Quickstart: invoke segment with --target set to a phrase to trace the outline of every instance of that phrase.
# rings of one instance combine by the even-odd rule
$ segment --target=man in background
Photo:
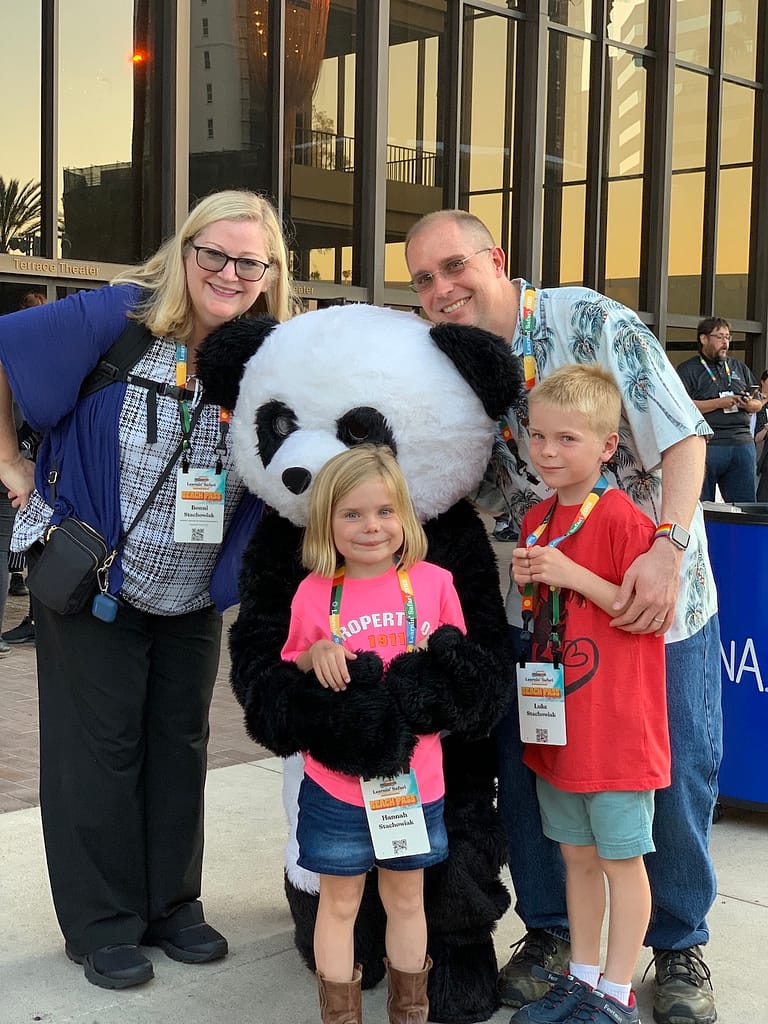
[[[678,366],[678,372],[687,392],[714,432],[707,446],[705,475],[701,493],[701,501],[714,501],[716,486],[725,501],[731,503],[754,503],[756,499],[756,452],[751,427],[751,415],[762,409],[763,403],[758,396],[759,387],[748,367],[742,362],[728,357],[731,336],[729,321],[719,317],[709,317],[700,322],[697,329],[699,353]]]

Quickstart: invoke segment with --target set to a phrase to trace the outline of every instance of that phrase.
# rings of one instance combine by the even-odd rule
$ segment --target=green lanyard
[[[575,534],[581,528],[602,495],[609,486],[608,481],[602,474],[584,501],[571,524],[564,534],[549,541],[546,546],[557,547],[565,539]],[[551,628],[549,645],[552,652],[553,664],[557,667],[560,661],[559,635],[556,628],[560,621],[560,588],[550,586]],[[525,643],[531,639],[534,610],[534,601],[535,587],[533,583],[528,583],[524,586],[522,605],[523,629],[522,639]],[[550,522],[558,500],[555,497],[542,522],[528,536],[525,543],[526,547],[535,546]]]

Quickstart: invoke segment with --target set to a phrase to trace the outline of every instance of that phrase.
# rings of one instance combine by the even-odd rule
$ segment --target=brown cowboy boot
[[[389,960],[385,958],[385,963],[388,975],[389,989],[387,1008],[389,1024],[427,1024],[429,1007],[427,995],[427,979],[433,961],[427,956],[422,970],[418,972],[406,972],[393,968]]]
[[[316,971],[319,992],[320,1010],[322,1024],[362,1024],[361,982],[362,978],[361,965],[356,963],[351,982],[335,982],[327,980],[320,972]]]

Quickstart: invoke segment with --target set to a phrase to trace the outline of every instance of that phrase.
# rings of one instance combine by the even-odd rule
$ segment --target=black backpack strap
[[[152,343],[153,337],[144,325],[134,320],[130,320],[126,328],[83,382],[79,394],[81,399],[117,381],[126,381],[128,373],[147,351]]]
[[[126,328],[83,382],[79,394],[81,399],[115,382],[124,382],[143,387],[147,390],[147,444],[157,443],[157,395],[168,396],[178,401],[185,399],[191,402],[195,396],[195,391],[173,385],[155,381],[134,375],[131,371],[148,350],[154,339],[145,325],[131,319]]]

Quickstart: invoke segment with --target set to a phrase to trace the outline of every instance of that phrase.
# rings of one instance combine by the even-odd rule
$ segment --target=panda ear
[[[449,324],[437,324],[430,330],[430,334],[439,349],[452,360],[458,370],[480,399],[490,419],[497,420],[513,405],[523,392],[523,374],[519,358],[513,355],[511,348],[502,338],[479,328]]]
[[[239,385],[246,364],[278,323],[276,319],[268,315],[244,316],[223,325],[207,336],[203,341],[197,353],[197,375],[203,385],[204,401],[232,410],[235,406],[239,391]]]

